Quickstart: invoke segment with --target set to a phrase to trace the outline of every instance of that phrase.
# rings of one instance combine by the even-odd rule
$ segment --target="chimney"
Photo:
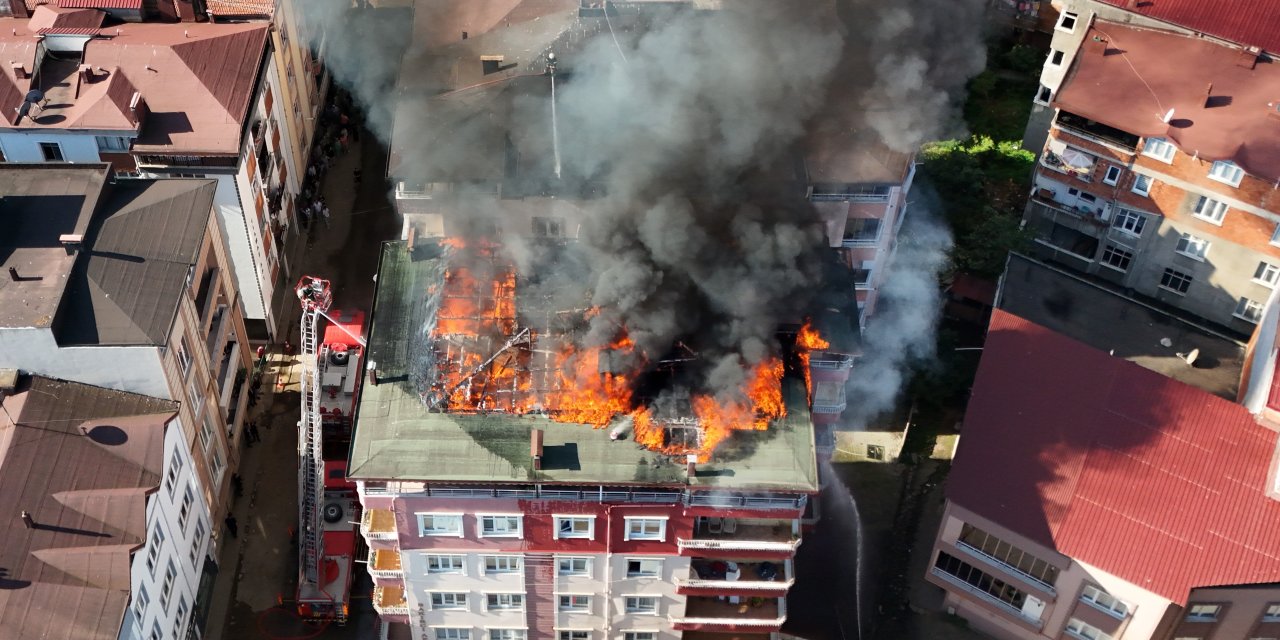
[[[697,454],[688,454],[686,462],[687,474],[690,479],[696,477],[696,465],[698,461],[698,457]]]
[[[21,281],[21,278],[16,268],[17,267],[10,266],[8,270],[12,281],[17,282]]]
[[[59,236],[59,241],[66,251],[68,255],[75,255],[81,249],[83,242],[83,235],[79,234],[63,234]]]
[[[367,381],[371,386],[375,386],[379,383],[376,362],[368,361],[366,367]]]
[[[20,516],[24,524],[27,529],[34,529],[36,525],[34,519],[28,511],[22,510]]]
[[[411,225],[408,232],[407,245],[407,250],[411,255],[415,247],[416,233],[416,227]]]
[[[462,40],[467,40],[469,36],[469,35],[467,31],[463,31],[462,34]]]
[[[15,76],[18,79],[29,79],[30,76],[22,62],[11,61],[11,66]]]
[[[533,462],[533,470],[542,470],[543,442],[544,431],[541,429],[533,429],[531,432],[531,455]]]

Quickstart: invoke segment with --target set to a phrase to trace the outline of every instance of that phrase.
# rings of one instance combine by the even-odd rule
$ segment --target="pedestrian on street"
[[[323,206],[321,210],[326,229],[330,228],[330,210],[327,206]]]
[[[232,538],[238,538],[238,524],[236,519],[233,514],[228,514],[225,520],[226,526]]]
[[[256,421],[252,421],[248,423],[247,428],[249,439],[253,442],[260,442],[261,440]]]

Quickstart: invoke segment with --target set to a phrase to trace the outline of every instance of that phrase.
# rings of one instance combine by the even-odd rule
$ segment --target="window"
[[[1271,245],[1280,246],[1280,225],[1277,225],[1276,229],[1273,232],[1270,242]]]
[[[1193,210],[1195,217],[1220,225],[1224,218],[1227,211],[1227,207],[1225,203],[1204,196],[1200,196]]]
[[[559,595],[559,609],[562,611],[577,611],[584,612],[589,610],[590,606],[590,596],[586,595]]]
[[[181,637],[183,628],[185,624],[189,607],[185,596],[180,596],[174,618],[175,623],[174,632],[175,637]]]
[[[1148,176],[1135,173],[1134,183],[1131,190],[1134,193],[1145,197],[1149,195],[1153,179]]]
[[[1253,280],[1257,283],[1272,287],[1276,285],[1278,277],[1280,277],[1280,267],[1261,260],[1258,265],[1253,276]]]
[[[1171,163],[1176,153],[1176,147],[1163,138],[1148,138],[1145,143],[1142,153],[1143,155],[1154,158],[1166,163]]]
[[[462,537],[462,514],[419,513],[418,516],[420,537],[429,536],[447,536]]]
[[[178,524],[180,530],[185,531],[187,523],[191,514],[192,507],[194,499],[194,491],[189,484],[185,489],[179,512]]]
[[[1059,66],[1063,63],[1065,52],[1058,50],[1051,50],[1050,55],[1050,64],[1055,66]]]
[[[559,640],[590,640],[591,632],[583,630],[563,630],[559,632]]]
[[[513,516],[497,515],[485,515],[480,517],[482,537],[514,537],[518,538],[522,536],[521,526],[522,518],[518,515]]]
[[[1233,315],[1238,318],[1255,324],[1259,321],[1263,308],[1262,304],[1242,296],[1238,302]]]
[[[656,632],[648,631],[644,632],[637,631],[633,632],[624,632],[624,640],[657,640],[657,636]]]
[[[666,520],[657,518],[625,518],[626,526],[624,540],[665,540],[665,530]]]
[[[1068,635],[1086,640],[1111,640],[1111,636],[1100,629],[1075,618],[1071,618],[1068,622],[1065,630]]]
[[[1160,287],[1180,294],[1186,293],[1192,280],[1192,276],[1175,270],[1170,268],[1166,268],[1161,278]]]
[[[1091,585],[1086,585],[1081,594],[1080,599],[1120,618],[1124,618],[1128,613],[1128,606],[1109,594]]]
[[[563,219],[551,217],[533,217],[533,234],[537,237],[547,237],[558,238],[563,236]]]
[[[159,625],[159,621],[154,621],[152,627],[152,628],[148,637],[148,640],[163,640],[163,631]]]
[[[558,516],[556,519],[556,538],[582,538],[593,539],[594,521],[594,517],[582,517]]]
[[[188,395],[191,407],[193,407],[192,412],[198,422],[202,415],[205,399],[205,395],[195,379],[193,378],[189,380],[188,389]],[[202,439],[202,445],[207,448],[208,446],[208,439]],[[202,436],[206,435],[202,433]]]
[[[206,525],[202,518],[197,520],[192,546],[189,553],[189,557],[193,566],[199,567],[200,563],[197,560],[205,540],[206,530]]]
[[[99,151],[114,152],[120,152],[129,150],[129,139],[125,137],[115,136],[95,136],[96,144]]]
[[[167,564],[166,570],[162,585],[160,599],[160,603],[163,610],[167,611],[177,573],[177,568],[173,561],[169,560]]]
[[[454,610],[467,608],[467,593],[453,593],[433,592],[430,594],[431,602],[431,607],[433,610],[438,609],[442,610],[446,609],[450,609]]]
[[[523,594],[503,593],[492,593],[486,595],[486,600],[487,610],[519,610],[523,608],[524,600]]]
[[[1146,216],[1137,212],[1122,208],[1117,211],[1112,223],[1112,227],[1136,236],[1141,236],[1145,226]]]
[[[984,556],[995,560],[1019,573],[1045,585],[1053,586],[1058,576],[1058,568],[966,522],[957,541],[961,547],[975,551]]]
[[[172,453],[164,484],[164,487],[171,499],[175,497],[176,486],[178,478],[182,471],[184,466],[184,462],[179,452],[176,448]]]
[[[190,371],[192,362],[192,358],[190,354],[190,348],[184,335],[180,339],[175,352],[175,356],[185,380]]]
[[[1117,184],[1122,174],[1122,170],[1120,167],[1112,165],[1113,166],[1108,166],[1103,179],[1103,183],[1109,185],[1113,186]]]
[[[201,421],[199,435],[202,448],[206,451],[210,449],[214,441],[213,437],[214,429],[212,421],[207,417]]]
[[[628,596],[624,598],[626,613],[653,614],[657,614],[657,597],[649,596]]]
[[[662,565],[662,559],[652,558],[654,559],[632,559],[628,560],[627,571],[627,577],[653,577],[661,575]]]
[[[505,573],[515,573],[521,571],[522,567],[522,556],[510,555],[508,556],[484,556],[484,570],[486,574]]]
[[[526,631],[523,629],[488,629],[489,640],[526,640]]]
[[[53,142],[42,142],[38,144],[45,161],[50,162],[61,162],[65,160],[59,143]]]
[[[1035,101],[1045,105],[1048,105],[1051,99],[1052,93],[1052,89],[1041,84],[1036,96]]]
[[[1183,233],[1179,238],[1175,247],[1175,251],[1180,254],[1199,260],[1203,261],[1210,246],[1210,242],[1204,239],[1188,234]]]
[[[435,640],[470,640],[470,629],[464,628],[437,628],[435,631]]]
[[[221,474],[225,468],[225,463],[220,452],[216,446],[210,448],[209,452],[210,466],[212,474],[215,482],[219,482],[221,478]]]
[[[1056,26],[1058,30],[1064,31],[1069,33],[1073,32],[1078,20],[1078,14],[1073,12],[1063,12]]]
[[[135,617],[142,622],[146,609],[149,605],[149,595],[144,584],[139,586],[137,594],[133,602],[133,606]]]
[[[166,536],[161,528],[159,523],[156,523],[152,530],[147,551],[146,566],[151,576],[154,577],[159,555]]]
[[[559,575],[590,575],[591,571],[591,559],[584,557],[570,557],[566,558],[558,558],[558,571]]]
[[[464,556],[458,555],[427,555],[427,562],[428,573],[464,573]]]
[[[1013,586],[945,552],[939,552],[933,571],[950,576],[974,589],[980,594],[1002,603],[1020,611],[1026,600],[1026,594]]]
[[[1221,609],[1221,605],[1211,604],[1191,604],[1188,610],[1187,621],[1215,621]]]
[[[1237,165],[1230,161],[1216,161],[1212,165],[1208,175],[1209,178],[1219,181],[1234,187],[1240,185],[1243,175],[1243,170]]]
[[[1121,271],[1126,271],[1131,263],[1133,257],[1133,253],[1110,244],[1105,247],[1102,258],[1103,264],[1112,267]]]
[[[1269,603],[1264,611],[1262,618],[1264,622],[1275,622],[1280,621],[1280,603]]]

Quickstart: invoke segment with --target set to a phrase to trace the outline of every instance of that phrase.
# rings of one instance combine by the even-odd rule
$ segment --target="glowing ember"
[[[807,398],[812,402],[812,385],[810,369],[810,358],[812,350],[822,350],[829,347],[830,343],[821,337],[817,330],[813,327],[810,320],[806,319],[798,333],[795,344],[797,353],[800,360],[804,375]]]

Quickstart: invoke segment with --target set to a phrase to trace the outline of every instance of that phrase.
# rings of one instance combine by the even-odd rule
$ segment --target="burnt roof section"
[[[1055,106],[1136,135],[1169,139],[1184,152],[1208,161],[1227,160],[1235,162],[1247,172],[1268,181],[1280,180],[1280,64],[1241,50],[1193,37],[1098,21],[1086,33],[1084,42],[1056,99]],[[1168,123],[1161,121],[1170,109],[1174,114]]]
[[[1150,305],[1138,302],[1092,282],[1021,255],[1011,254],[1003,279],[997,307],[1042,326],[1166,376],[1227,399],[1235,399],[1244,362],[1244,346]],[[1196,364],[1190,366],[1180,355],[1195,351],[1199,353]],[[1166,339],[1171,343],[1167,348],[1161,342]]]
[[[1101,2],[1161,21],[1183,26],[1221,39],[1247,46],[1257,46],[1273,53],[1280,53],[1280,0],[1252,0],[1248,2],[1206,2],[1202,0],[1166,0],[1139,2],[1132,0],[1098,0]]]
[[[23,64],[27,77],[18,77],[11,64],[0,67],[0,108],[6,123],[24,129],[113,129],[139,132],[132,151],[139,153],[196,155],[235,154],[239,152],[242,129],[254,96],[269,34],[269,26],[262,23],[226,24],[200,23],[126,23],[101,30],[99,37],[86,36],[83,58],[73,52],[47,57],[38,74],[33,75],[40,38],[35,20],[8,19],[0,19],[0,58]],[[33,109],[30,117],[16,118],[16,110],[32,88],[51,93],[43,109]],[[144,101],[133,109],[133,93],[139,93]],[[92,70],[86,77],[80,78],[81,63]],[[48,37],[75,38],[71,34]]]
[[[1280,502],[1267,497],[1267,475],[1275,446],[1275,434],[1257,424],[1245,408],[1096,349],[1001,310],[994,311],[955,462],[947,483],[947,497],[960,506],[1063,554],[1184,606],[1195,587],[1280,582]]]
[[[6,571],[0,579],[0,624],[9,638],[61,638],[83,640],[116,640],[130,597],[130,567],[133,551],[144,543],[146,532],[146,497],[160,483],[165,427],[178,410],[175,402],[36,376],[23,376],[15,394],[0,398],[0,517],[0,566]],[[37,526],[28,530],[20,517],[23,510],[29,512]]]
[[[115,183],[101,207],[102,213],[94,218],[85,240],[86,250],[73,271],[55,329],[60,345],[166,345],[180,299],[187,286],[188,276],[197,259],[212,211],[215,180],[169,179],[164,180],[125,180]]]
[[[85,235],[102,193],[109,169],[107,165],[31,164],[0,164],[0,249],[0,328],[51,327],[76,259],[60,242],[61,235]],[[10,269],[16,270],[19,280],[12,279]]]

